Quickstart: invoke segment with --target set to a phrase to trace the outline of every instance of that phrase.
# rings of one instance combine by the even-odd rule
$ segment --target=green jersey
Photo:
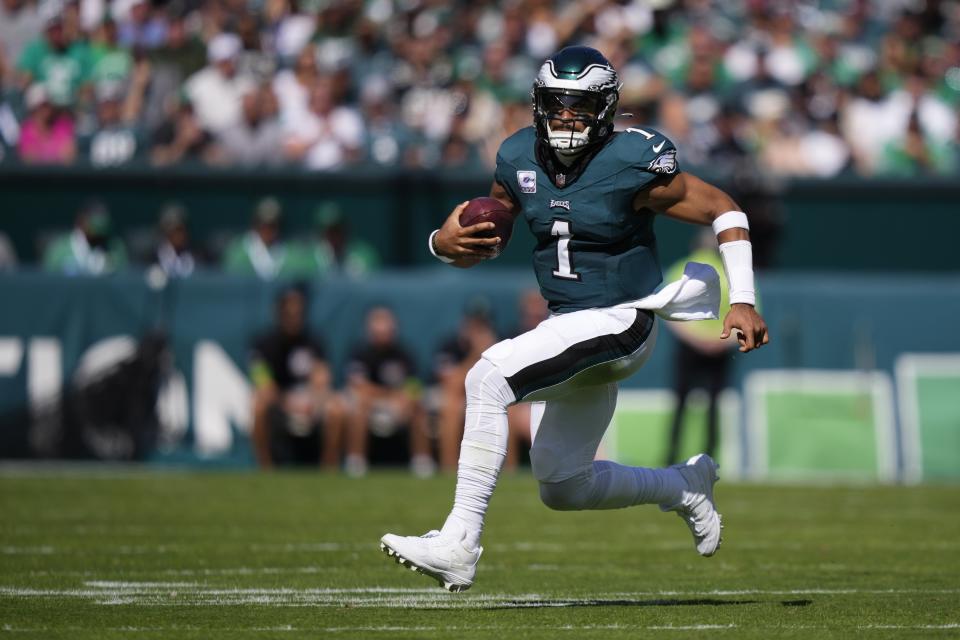
[[[248,276],[255,275],[264,280],[272,280],[277,278],[286,279],[298,276],[294,262],[289,259],[291,251],[289,245],[283,241],[279,241],[268,247],[263,242],[258,234],[254,231],[249,231],[234,240],[227,247],[222,258],[222,267],[224,271],[231,274]]]
[[[590,154],[570,169],[555,161],[538,140],[533,126],[517,132],[502,143],[497,156],[496,180],[519,206],[536,240],[533,263],[542,294],[554,312],[562,313],[589,308],[608,307],[651,294],[662,280],[653,228],[655,213],[650,210],[634,211],[634,197],[659,176],[677,173],[676,148],[669,139],[653,129],[631,129],[611,135],[611,139],[584,153]]]
[[[89,60],[91,80],[95,83],[115,82],[120,83],[125,82],[132,72],[133,64],[133,57],[128,51],[120,47],[116,47],[106,44],[98,44],[90,47],[89,54]]]
[[[127,265],[126,249],[118,239],[111,239],[102,247],[92,247],[82,232],[77,229],[54,239],[46,249],[43,258],[44,270],[71,275],[101,275],[122,269]]]
[[[79,88],[89,78],[89,53],[85,44],[74,43],[64,52],[57,51],[50,47],[46,40],[41,37],[28,44],[24,49],[18,64],[18,70],[32,75],[32,82],[44,83],[52,103],[62,106],[72,104]]]
[[[330,243],[322,239],[292,245],[288,260],[291,270],[304,277],[325,277],[338,273],[354,278],[363,278],[379,268],[379,256],[373,247],[361,241],[348,241],[339,262]]]

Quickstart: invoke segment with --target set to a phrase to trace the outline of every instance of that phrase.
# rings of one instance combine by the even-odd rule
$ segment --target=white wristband
[[[435,251],[433,242],[434,238],[439,231],[439,229],[433,231],[430,235],[428,239],[428,248],[431,254],[434,257],[444,263],[447,264],[453,263],[455,261],[453,259],[440,255]]]
[[[755,306],[756,301],[752,260],[752,243],[747,240],[738,240],[719,244],[719,250],[729,286],[729,304],[745,303]]]
[[[728,211],[718,216],[714,220],[712,224],[715,236],[724,231],[733,228],[741,228],[749,230],[749,226],[748,219],[745,213],[738,211]]]

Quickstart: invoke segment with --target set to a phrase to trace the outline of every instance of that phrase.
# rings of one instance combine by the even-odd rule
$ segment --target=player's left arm
[[[723,264],[730,287],[730,310],[724,319],[721,338],[726,338],[736,328],[741,352],[747,352],[769,343],[769,335],[765,322],[755,308],[752,256],[747,219],[732,198],[723,191],[686,172],[679,172],[659,179],[649,187],[639,192],[634,201],[635,210],[649,208],[676,219],[700,225],[712,225],[716,232]]]

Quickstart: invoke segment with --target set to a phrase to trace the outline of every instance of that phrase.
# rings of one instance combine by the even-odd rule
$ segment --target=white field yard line
[[[172,553],[192,550],[188,545],[170,543],[151,545],[118,545],[111,543],[103,546],[102,550],[90,549],[87,544],[83,550],[70,546],[38,545],[26,545],[22,546],[8,545],[0,546],[0,554],[5,555],[95,555],[102,553],[129,555],[140,555]],[[305,543],[256,543],[240,546],[245,549],[255,552],[286,553],[361,551],[379,550],[378,543],[374,541],[363,543],[349,543],[326,541]],[[558,543],[525,541],[492,545],[496,549],[502,551],[550,551],[561,552],[570,546]],[[578,548],[594,549],[599,547],[591,543],[577,543]]]
[[[960,629],[960,623],[949,623],[947,624],[935,624],[913,625],[885,625],[881,624],[860,626],[858,629],[894,630],[899,629],[903,630],[907,629],[914,630],[939,630]]]
[[[370,548],[374,544],[354,543],[326,542],[316,542],[312,543],[295,543],[273,544],[252,544],[248,547],[253,551],[288,552],[331,552],[349,550],[359,550]]]
[[[72,546],[36,545],[0,545],[0,554],[9,555],[49,555],[53,554],[76,555],[95,555],[99,553],[105,553],[129,555],[166,553],[192,550],[188,545],[169,543],[150,545],[117,545],[113,543],[104,544],[102,550],[90,549],[88,544],[83,550]],[[311,543],[255,544],[240,545],[241,548],[256,552],[284,553],[362,551],[378,550],[379,546],[376,541],[360,543],[349,543],[323,541]],[[495,543],[489,546],[491,550],[506,551],[564,552],[570,549],[597,550],[605,547],[590,542],[556,543],[540,541],[520,541],[509,543]],[[688,542],[647,543],[646,548],[668,549],[690,547]],[[660,528],[652,525],[649,532],[653,534],[660,532]]]
[[[329,627],[321,629],[290,629],[302,631],[322,631],[331,633],[361,631],[381,632],[400,631],[494,631],[503,630],[532,631],[540,630],[553,631],[614,630],[714,631],[719,630],[736,629],[737,625],[732,623],[724,625],[712,624],[672,625],[636,625],[612,623],[614,624],[588,624],[578,625],[574,624],[556,625],[481,625],[465,627],[461,626],[435,626],[431,627],[419,626],[406,627],[402,626],[358,627]]]
[[[298,567],[238,567],[218,569],[167,569],[163,570],[145,569],[124,569],[123,573],[127,576],[188,576],[193,577],[240,576],[297,574],[342,573],[356,571],[352,568],[341,566],[300,566]],[[33,577],[49,576],[58,577],[81,577],[91,579],[103,576],[103,572],[91,570],[32,570],[25,573]],[[548,570],[540,569],[530,566],[531,570]]]
[[[542,608],[584,606],[599,606],[633,600],[639,605],[650,604],[649,599],[704,596],[890,595],[919,594],[958,594],[960,589],[908,589],[866,590],[862,589],[712,590],[628,592],[601,593],[589,598],[571,598],[536,593],[514,594],[499,593],[452,596],[437,589],[377,588],[340,589],[244,588],[224,588],[188,582],[143,582],[94,581],[85,583],[85,588],[55,589],[0,587],[0,597],[20,598],[75,598],[89,600],[99,605],[173,606],[218,606],[263,605],[289,607],[340,607],[346,605],[371,608],[390,608],[413,607],[432,609]]]
[[[53,546],[46,545],[36,546],[16,546],[6,545],[1,547],[0,548],[0,554],[5,555],[52,555],[57,552]]]
[[[706,624],[672,625],[589,624],[581,625],[499,625],[443,626],[405,625],[316,627],[299,627],[288,625],[269,627],[235,628],[219,628],[218,633],[242,633],[246,632],[273,633],[295,632],[300,633],[354,633],[358,632],[383,633],[482,631],[532,631],[536,630],[553,631],[615,630],[686,631],[721,631],[739,629],[737,625],[732,623],[727,625]],[[160,633],[208,630],[206,627],[176,626],[164,627],[160,626],[148,627],[123,626],[97,628],[103,632]],[[904,625],[869,625],[854,627],[859,630],[949,630],[960,629],[960,623]],[[11,633],[39,633],[79,631],[89,631],[90,627],[15,627],[6,623],[0,627],[0,631]],[[822,630],[846,628],[811,625],[778,624],[774,626],[760,625],[746,627],[752,630]]]
[[[387,632],[434,631],[500,631],[507,630],[530,631],[544,630],[555,631],[610,630],[692,631],[720,631],[738,629],[737,625],[733,623],[727,625],[705,624],[683,625],[652,625],[648,626],[621,624],[599,624],[544,626],[489,625],[465,627],[450,626],[444,627],[405,626],[357,627],[331,627],[315,629],[305,628],[300,629],[270,628],[256,629],[260,631],[298,631],[335,633],[342,632]],[[875,629],[922,630],[948,630],[960,628],[959,623],[940,625],[884,625],[856,627],[861,630]],[[777,625],[769,627],[756,627],[769,630],[792,629],[826,630],[832,627],[805,625]],[[238,632],[246,630],[237,628]]]
[[[474,625],[468,626],[446,625],[409,625],[349,626],[323,627],[299,627],[288,625],[269,627],[235,628],[231,629],[221,628],[216,630],[221,633],[256,632],[343,633],[365,632],[386,633],[473,631],[502,631],[506,630],[529,631],[541,630],[552,631],[617,630],[702,631],[712,631],[736,629],[736,624],[719,625],[706,623],[687,625],[648,625],[612,624],[518,625]],[[146,627],[125,626],[117,627],[97,628],[103,632],[135,632],[139,633],[185,631],[203,631],[208,629],[201,627],[182,626],[158,627]],[[0,630],[5,632],[38,633],[53,631],[90,631],[85,627],[41,627],[21,628],[3,624]],[[777,626],[776,629],[821,628],[825,627]]]
[[[117,545],[110,543],[103,546],[101,550],[92,549],[87,546],[82,550],[70,546],[58,547],[51,545],[18,546],[6,545],[0,547],[0,555],[51,555],[55,554],[72,555],[97,555],[103,553],[126,555],[146,555],[184,552],[192,550],[189,546],[177,544],[137,545]],[[352,543],[321,542],[317,543],[263,544],[244,545],[242,548],[255,552],[284,553],[359,551],[377,549],[376,543]]]
[[[346,566],[302,566],[298,567],[239,567],[219,569],[124,569],[123,574],[128,577],[142,576],[147,577],[163,576],[178,577],[207,577],[305,574],[310,575],[352,572],[356,569]],[[580,571],[596,569],[596,564],[566,564],[532,563],[524,565],[489,563],[484,565],[488,570],[516,570],[520,568],[530,571],[548,572],[571,571]],[[91,580],[104,577],[103,571],[87,570],[31,570],[23,573],[32,577],[84,578]],[[815,566],[823,570],[838,571],[849,570],[849,566],[833,563],[829,563]],[[761,568],[780,569],[791,566],[803,569],[810,568],[809,564],[785,565],[781,563],[761,565]]]

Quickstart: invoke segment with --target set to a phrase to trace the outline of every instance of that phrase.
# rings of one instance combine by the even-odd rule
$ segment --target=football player
[[[561,49],[542,65],[533,87],[534,126],[520,130],[501,144],[491,195],[527,222],[537,241],[533,261],[540,288],[553,314],[535,329],[490,347],[466,375],[466,416],[453,509],[440,529],[418,537],[386,534],[380,547],[397,561],[435,579],[451,592],[468,589],[474,580],[485,513],[504,459],[508,434],[507,407],[518,402],[531,402],[532,470],[539,483],[542,502],[558,510],[610,509],[650,503],[679,514],[691,530],[698,553],[711,557],[720,545],[722,524],[712,494],[718,465],[704,453],[680,465],[660,469],[638,468],[593,459],[615,409],[618,382],[636,371],[650,355],[658,330],[653,310],[666,317],[680,317],[669,308],[681,299],[688,279],[674,284],[669,295],[653,294],[662,280],[653,228],[656,213],[694,224],[713,225],[730,288],[730,310],[724,319],[721,338],[736,332],[743,353],[768,343],[766,324],[755,309],[752,256],[747,217],[726,193],[679,169],[674,144],[662,134],[650,128],[613,131],[620,85],[616,70],[598,50],[579,46]],[[466,203],[458,206],[428,240],[430,250],[440,261],[467,268],[498,254],[498,238],[479,238],[478,234],[496,227],[491,221],[461,228],[458,217]]]

